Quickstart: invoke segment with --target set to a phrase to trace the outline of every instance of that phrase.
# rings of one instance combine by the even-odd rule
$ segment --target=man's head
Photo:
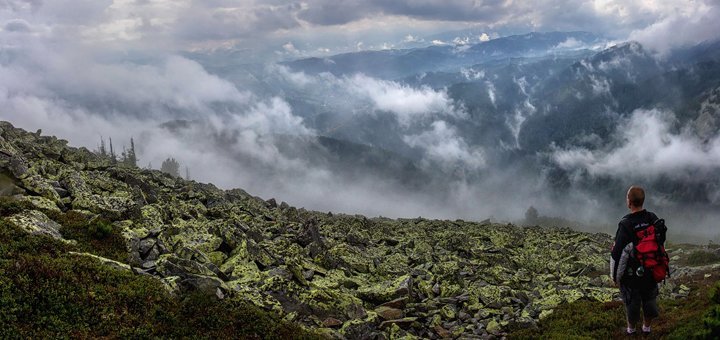
[[[631,186],[627,193],[627,205],[629,209],[634,210],[638,210],[642,209],[644,203],[645,197],[645,192],[641,187],[637,186]]]

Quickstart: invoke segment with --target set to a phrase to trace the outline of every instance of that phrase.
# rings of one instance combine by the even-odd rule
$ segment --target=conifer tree
[[[109,138],[110,150],[110,158],[111,164],[116,164],[117,162],[117,158],[113,148],[112,139],[113,138]]]
[[[102,157],[106,157],[108,156],[106,146],[104,140],[104,139],[101,135],[101,140],[98,152]]]
[[[127,153],[126,163],[130,166],[133,167],[137,167],[137,163],[138,161],[137,156],[135,151],[134,140],[131,136],[130,143],[130,148]]]
[[[178,162],[173,158],[171,157],[172,158],[168,158],[164,161],[163,162],[161,166],[161,171],[169,174],[175,177],[179,177],[179,170],[180,166]]]

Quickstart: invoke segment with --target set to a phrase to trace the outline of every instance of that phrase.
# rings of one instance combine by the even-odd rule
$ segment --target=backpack
[[[635,232],[638,242],[634,247],[635,257],[639,263],[644,273],[651,274],[655,282],[661,282],[667,277],[669,277],[669,257],[665,249],[664,244],[666,237],[667,228],[663,219],[658,219],[648,226]]]

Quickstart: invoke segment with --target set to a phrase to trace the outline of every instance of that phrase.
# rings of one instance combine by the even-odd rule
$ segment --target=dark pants
[[[657,286],[648,289],[632,288],[622,285],[620,287],[621,294],[624,302],[628,322],[633,325],[640,321],[640,315],[641,309],[646,320],[659,316],[659,312],[656,300],[658,294],[658,290]]]

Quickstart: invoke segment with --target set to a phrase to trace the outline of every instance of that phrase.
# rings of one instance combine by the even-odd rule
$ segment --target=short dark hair
[[[628,199],[630,203],[631,204],[635,207],[642,207],[644,203],[645,198],[645,194],[644,189],[638,186],[631,186],[628,191],[627,196]]]

